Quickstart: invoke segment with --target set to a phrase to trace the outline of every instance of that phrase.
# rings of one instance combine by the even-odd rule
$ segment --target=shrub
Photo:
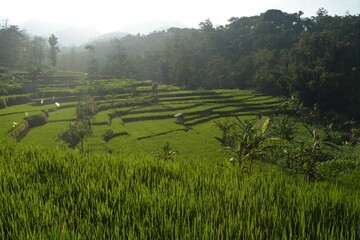
[[[47,109],[45,110],[46,109],[42,110],[43,113],[46,118],[49,118],[49,113]]]
[[[0,98],[0,109],[3,108],[5,108],[9,106],[21,104],[27,103],[31,101],[32,97],[32,95],[30,94],[25,94],[27,95],[22,95],[6,96],[6,97],[4,96]]]
[[[82,153],[83,151],[83,139],[87,136],[89,136],[92,132],[90,125],[84,122],[78,121],[76,122],[72,122],[68,125],[70,126],[65,130],[59,133],[58,138],[58,140],[62,141],[64,143],[69,147],[74,149],[77,144],[81,143],[80,149]]]
[[[32,128],[38,126],[45,125],[48,121],[45,115],[45,114],[42,113],[42,114],[35,115],[27,117],[24,119],[28,122],[29,128]]]
[[[291,141],[293,140],[296,132],[296,123],[295,123],[288,117],[284,117],[277,124],[272,127],[272,133],[277,137],[284,140]]]
[[[58,140],[62,141],[63,143],[69,147],[74,149],[76,145],[80,142],[80,138],[79,134],[75,130],[74,123],[70,123],[69,128],[66,129],[59,133],[58,138]]]
[[[113,130],[109,129],[106,131],[107,132],[103,134],[103,139],[106,143],[107,142],[113,138],[114,137],[114,133]]]
[[[238,165],[241,170],[245,167],[243,164],[246,160],[248,163],[249,173],[251,173],[254,160],[260,159],[264,155],[266,151],[271,149],[273,147],[282,142],[280,139],[272,138],[265,137],[270,121],[268,117],[262,125],[263,126],[257,126],[261,123],[247,120],[243,121],[236,117],[237,121],[237,122],[233,124],[229,123],[231,122],[217,123],[218,128],[223,131],[223,139],[218,139],[222,144],[224,146],[231,151],[234,156],[235,157],[230,159],[231,163]]]
[[[12,129],[9,132],[8,130],[8,135],[14,138],[18,141],[19,141],[26,136],[30,129],[27,121],[22,121],[21,123],[17,125]]]
[[[316,167],[316,169],[319,175],[324,178],[335,178],[342,174],[352,172],[356,170],[356,169],[360,167],[360,162],[351,160],[331,160],[333,161],[322,162],[324,163],[319,163]]]
[[[289,114],[297,116],[303,116],[307,114],[307,110],[304,106],[299,97],[293,95],[278,107],[278,111]]]
[[[171,149],[170,144],[168,141],[162,148],[161,151],[156,151],[155,157],[160,160],[173,160],[175,155],[179,152]]]
[[[96,114],[97,110],[96,104],[94,99],[93,98],[91,99],[86,99],[78,102],[78,103],[76,106],[76,117],[77,121],[84,121],[88,120],[93,116]]]
[[[6,100],[6,98],[5,97],[1,97],[0,100],[1,98],[0,103],[0,109],[5,108],[7,107]]]
[[[312,181],[316,179],[322,175],[318,172],[317,165],[331,160],[335,158],[330,150],[335,149],[339,150],[335,145],[331,143],[324,140],[319,133],[319,132],[314,129],[311,129],[309,126],[305,125],[304,126],[309,133],[310,137],[307,141],[294,142],[288,145],[284,148],[279,148],[273,157],[277,157],[277,164],[288,169],[305,174],[308,179]]]
[[[329,123],[324,129],[324,135],[325,133],[324,140],[330,142],[331,142],[335,144],[340,145],[342,144],[342,134],[334,129],[333,124],[334,123]]]
[[[231,121],[228,118],[223,121],[214,121],[216,127],[220,129],[222,133],[222,138],[215,137],[221,144],[224,147],[230,146],[234,146],[235,141],[237,136],[234,133],[234,129],[235,123]]]

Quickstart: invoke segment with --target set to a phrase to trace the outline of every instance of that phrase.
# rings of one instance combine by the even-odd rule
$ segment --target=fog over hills
[[[174,21],[153,20],[150,21],[142,21],[129,24],[122,28],[121,31],[127,32],[133,34],[138,34],[138,33],[142,34],[146,34],[150,33],[154,31],[159,31],[166,30],[172,27],[181,28],[186,28],[190,27],[180,22]]]
[[[37,35],[42,37],[47,38],[52,34],[53,34],[57,37],[60,44],[64,46],[75,45],[80,45],[102,34],[94,28],[90,27],[78,27],[73,25],[67,24],[46,22],[37,20],[29,20],[31,21],[24,22],[17,24],[20,28],[25,30],[30,35]]]
[[[29,21],[18,23],[10,23],[17,25],[22,29],[26,30],[29,35],[36,35],[41,36],[47,39],[53,33],[58,39],[60,45],[65,46],[70,46],[74,45],[79,46],[95,40],[102,40],[114,38],[120,38],[128,34],[148,34],[154,31],[166,30],[171,27],[184,28],[189,27],[184,24],[179,22],[173,22],[158,20],[145,21],[133,23],[124,26],[114,31],[106,33],[102,33],[93,27],[82,27],[76,26],[76,22],[74,25],[68,24],[48,22],[37,20],[29,20]]]

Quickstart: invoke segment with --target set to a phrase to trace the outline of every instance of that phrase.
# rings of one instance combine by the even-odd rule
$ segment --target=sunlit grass
[[[24,139],[22,139],[22,142],[27,143],[34,145],[39,145],[44,146],[49,148],[53,148],[60,147],[61,145],[57,140],[57,138],[58,134],[68,126],[69,122],[65,121],[60,122],[48,123],[42,126],[36,127],[31,129]]]
[[[76,118],[76,111],[75,107],[71,107],[73,108],[68,108],[60,109],[56,111],[49,113],[49,120],[50,122],[55,121],[69,121]],[[74,102],[73,104],[75,104]]]
[[[59,100],[61,107],[57,109],[52,98],[46,98],[43,105],[33,106],[29,103],[0,109],[0,134],[7,132],[14,122],[20,122],[25,117],[24,113],[39,114],[43,110],[50,110],[47,124],[30,129],[29,133],[17,144],[11,138],[0,139],[0,239],[206,239],[359,239],[360,225],[359,172],[344,174],[330,181],[310,183],[301,176],[289,175],[278,168],[261,162],[256,162],[251,176],[229,163],[229,155],[215,138],[221,136],[221,132],[215,125],[214,121],[236,116],[242,120],[253,119],[277,106],[283,100],[249,91],[229,90],[197,91],[187,91],[174,87],[159,85],[159,104],[127,106],[118,104],[115,108],[99,111],[93,119],[92,134],[84,139],[84,154],[80,154],[79,149],[69,150],[57,141],[57,137],[76,117],[75,102],[70,98],[63,102]],[[118,91],[123,92],[137,90],[146,92],[151,89],[151,81],[117,80],[97,80],[91,83],[87,81],[79,81],[79,86],[73,89],[74,94],[82,84],[94,86],[105,92]],[[177,151],[172,160],[159,160],[154,156],[166,143],[170,143],[170,148]],[[121,99],[114,100],[115,104],[131,102],[133,92],[113,94]],[[179,112],[186,114],[185,125],[176,124],[173,115]],[[65,85],[55,85],[45,91],[69,93]],[[345,149],[340,159],[349,160],[354,157],[353,149]],[[305,129],[300,123],[296,137],[299,141],[306,138]],[[110,128],[115,136],[106,143],[102,137]],[[110,100],[103,98],[98,104],[111,104]],[[115,116],[110,123],[109,114]],[[145,98],[147,93],[138,97]]]
[[[17,146],[1,141],[0,150],[1,155],[0,162],[0,239],[36,239],[87,238],[104,239],[114,238],[125,239],[307,239],[358,239],[360,230],[360,214],[359,191],[323,182],[311,183],[302,178],[292,177],[271,166],[259,165],[252,176],[244,175],[237,169],[230,166],[225,168],[201,158],[194,157],[190,159],[178,156],[173,161],[160,161],[149,155],[138,155],[114,157],[103,155],[84,156],[54,148],[27,147],[22,144]]]

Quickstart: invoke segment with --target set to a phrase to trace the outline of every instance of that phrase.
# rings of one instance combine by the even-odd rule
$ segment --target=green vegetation
[[[96,41],[80,47],[65,48],[58,52],[57,37],[51,34],[48,40],[37,36],[31,37],[14,25],[0,27],[0,50],[0,95],[15,94],[22,94],[34,83],[51,83],[74,79],[74,73],[58,77],[54,72],[54,67],[65,71],[86,72],[88,74],[77,74],[77,80],[86,79],[92,81],[101,77],[118,79],[123,78],[146,80],[151,79],[161,84],[181,86],[187,89],[204,88],[208,89],[227,88],[256,89],[271,95],[298,96],[304,105],[311,108],[315,105],[322,111],[345,115],[349,118],[359,118],[359,97],[360,57],[359,37],[360,19],[359,15],[330,16],[322,7],[313,17],[304,17],[302,10],[291,14],[274,8],[259,15],[239,18],[235,16],[231,17],[226,25],[215,27],[209,19],[199,23],[199,29],[185,29],[171,28],[166,31],[156,31],[147,35],[129,35],[119,39]],[[112,89],[95,82],[94,90],[108,92],[105,94],[120,93],[120,89]],[[20,79],[26,79],[27,87],[20,89],[17,85]],[[137,86],[133,90],[138,92],[153,87],[149,86]],[[8,82],[15,80],[3,91],[2,81]],[[10,74],[13,68],[20,69],[14,74]],[[163,90],[164,85],[157,88],[158,93]]]
[[[181,155],[191,157],[196,151],[199,157],[206,157],[221,162],[224,158],[221,149],[215,139],[217,132],[213,121],[224,119],[228,117],[237,116],[245,120],[270,111],[283,101],[279,98],[267,96],[250,91],[228,90],[199,91],[179,90],[159,84],[154,88],[150,81],[120,80],[96,80],[91,84],[79,81],[77,87],[71,91],[61,83],[39,88],[41,98],[29,99],[30,103],[7,107],[0,112],[0,119],[5,123],[0,129],[4,133],[10,130],[13,121],[21,122],[25,112],[32,118],[38,114],[48,114],[47,124],[33,128],[28,133],[28,137],[24,137],[21,141],[35,144],[39,143],[47,147],[53,147],[59,136],[63,136],[67,145],[81,150],[80,139],[84,139],[83,143],[84,151],[95,153],[110,153],[118,155],[128,155],[139,151],[147,154],[151,154],[171,140],[171,145],[179,151]],[[185,125],[176,124],[174,115],[179,112],[186,114]],[[70,124],[78,121],[87,123],[90,134],[81,134],[80,129],[73,126],[83,126],[83,124]],[[133,94],[133,89],[139,86],[149,86],[147,88]],[[113,89],[113,95],[104,95],[105,89]],[[157,97],[157,103],[152,100],[155,92]],[[103,90],[93,90],[99,84]],[[104,137],[109,130],[113,131],[111,135]],[[63,130],[66,126],[74,131]],[[60,103],[59,107],[55,105],[56,101]]]
[[[360,239],[360,159],[359,94],[359,16],[328,16],[326,10],[320,9],[314,18],[302,18],[302,12],[290,14],[277,10],[269,10],[259,16],[230,19],[228,25],[215,28],[209,19],[199,24],[200,29],[176,29],[94,43],[68,53],[60,53],[56,36],[51,35],[48,42],[40,37],[29,37],[16,26],[2,26],[0,30],[0,239],[112,239]]]
[[[206,238],[265,239],[274,238],[307,239],[357,239],[360,223],[359,180],[360,176],[359,149],[347,144],[344,138],[336,148],[327,148],[323,139],[329,135],[329,128],[317,124],[318,117],[307,117],[306,108],[293,104],[294,98],[287,101],[250,91],[229,90],[195,91],[183,90],[159,91],[167,88],[160,84],[156,87],[157,103],[150,97],[156,91],[152,87],[135,94],[129,94],[140,81],[118,80],[119,85],[127,86],[125,91],[120,94],[115,92],[111,98],[93,94],[92,87],[86,84],[77,86],[81,91],[71,92],[60,101],[61,88],[55,84],[56,93],[41,104],[30,104],[41,99],[31,99],[29,103],[12,106],[1,110],[0,117],[2,123],[12,118],[23,119],[20,124],[12,128],[9,121],[3,132],[26,132],[18,144],[2,138],[0,149],[0,238],[12,239],[71,238],[85,238],[106,239],[110,237],[132,239],[144,238],[149,239],[180,238],[191,239]],[[186,116],[184,124],[177,124],[173,114],[183,112]],[[272,112],[282,112],[289,115],[272,115]],[[229,161],[235,152],[236,160]],[[116,82],[112,80],[111,84],[116,88]],[[57,140],[59,136],[66,145]],[[72,97],[79,98],[76,103]],[[48,87],[47,95],[52,91]],[[236,163],[241,163],[240,169]]]
[[[80,238],[103,239],[115,238],[136,239],[142,238],[151,239],[179,238],[184,239],[214,238],[235,239],[267,239],[271,238],[292,239],[357,239],[359,235],[360,218],[359,189],[335,183],[318,182],[310,183],[302,178],[285,174],[281,170],[263,164],[254,166],[254,174],[250,176],[243,174],[235,168],[219,166],[212,162],[197,158],[185,159],[177,155],[173,161],[158,160],[154,157],[140,155],[121,158],[102,155],[85,156],[59,149],[48,149],[39,147],[19,146],[1,141],[0,176],[1,187],[0,202],[0,238],[11,239],[39,239]]]

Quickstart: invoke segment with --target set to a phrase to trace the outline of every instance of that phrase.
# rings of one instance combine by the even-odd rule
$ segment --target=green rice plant
[[[75,152],[54,148],[35,147],[21,144],[16,145],[4,139],[0,141],[0,239],[200,239],[346,239],[355,240],[359,238],[360,226],[360,217],[359,188],[350,188],[324,181],[310,184],[304,179],[289,175],[276,168],[269,167],[261,173],[255,173],[250,176],[242,174],[235,169],[218,167],[214,164],[195,157],[190,159],[178,157],[176,161],[153,161],[153,155],[137,155],[122,157],[114,157],[107,155],[84,156]],[[357,181],[359,176],[354,175],[353,181]],[[342,183],[351,186],[352,182]]]

